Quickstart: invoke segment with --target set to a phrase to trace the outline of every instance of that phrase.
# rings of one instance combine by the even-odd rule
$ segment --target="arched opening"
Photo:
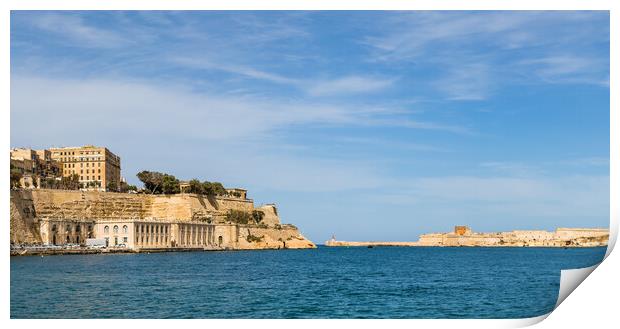
[[[128,227],[129,226],[125,225],[123,227],[123,233],[126,234],[128,233]]]
[[[55,245],[56,245],[56,235],[54,234],[52,238],[52,244]]]
[[[79,244],[80,242],[80,238],[78,235],[76,238],[76,243]]]
[[[115,225],[113,228],[113,233],[117,234],[119,229],[118,225]]]
[[[66,243],[70,243],[70,237],[68,234],[66,237]]]
[[[105,234],[109,234],[109,226],[106,225],[104,228],[104,232]]]
[[[223,243],[223,238],[224,237],[220,236],[218,238],[218,246],[221,246]]]

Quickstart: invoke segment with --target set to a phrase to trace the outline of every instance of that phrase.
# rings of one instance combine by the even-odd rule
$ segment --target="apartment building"
[[[119,191],[121,180],[121,163],[120,158],[105,147],[99,147],[91,145],[86,146],[74,147],[50,148],[51,158],[61,164],[62,176],[67,177],[74,175],[78,175],[79,181],[84,188],[89,189],[106,191]]]

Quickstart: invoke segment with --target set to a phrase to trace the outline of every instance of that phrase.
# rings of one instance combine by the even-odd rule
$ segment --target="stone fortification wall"
[[[22,194],[17,194],[11,193],[10,200],[10,240],[15,243],[22,244],[36,243],[42,240],[35,220],[35,209],[31,194],[26,192]]]
[[[43,218],[93,220],[112,219],[137,219],[186,221],[214,219],[222,219],[230,209],[252,212],[254,206],[252,200],[247,200],[200,196],[193,194],[163,195],[134,194],[90,191],[40,190],[20,190],[11,192],[11,196],[18,195],[20,199],[31,198],[38,217]],[[280,224],[278,216],[270,216],[270,224]]]
[[[193,194],[161,195],[132,194],[90,191],[38,190],[11,190],[11,242],[16,243],[41,243],[41,225],[44,221],[63,222],[67,221],[74,222],[94,223],[107,221],[130,220],[152,222],[217,224],[216,230],[231,225],[237,227],[232,231],[221,232],[226,243],[241,249],[284,248],[302,248],[315,247],[312,242],[304,238],[294,226],[281,224],[275,205],[268,205],[255,208],[252,200],[201,196]],[[265,213],[259,225],[237,225],[226,221],[226,213],[230,210],[237,210],[251,213],[255,209]]]

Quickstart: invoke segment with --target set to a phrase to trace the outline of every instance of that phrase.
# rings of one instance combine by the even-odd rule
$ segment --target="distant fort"
[[[609,230],[597,228],[559,228],[552,232],[541,230],[518,230],[507,232],[485,233],[473,232],[468,226],[455,226],[454,231],[447,233],[433,233],[420,235],[419,240],[411,242],[363,242],[337,241],[334,236],[329,240],[325,242],[325,246],[336,247],[359,246],[406,246],[415,247],[419,246],[458,247],[462,246],[475,247],[589,247],[606,246],[609,238]]]

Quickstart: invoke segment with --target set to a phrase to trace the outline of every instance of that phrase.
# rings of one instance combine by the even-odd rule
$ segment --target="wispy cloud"
[[[524,60],[517,64],[531,69],[536,75],[547,82],[556,83],[576,83],[599,84],[605,86],[609,86],[609,76],[604,73],[609,70],[607,65],[599,58],[590,58],[564,54],[563,55],[551,56],[541,58]]]
[[[283,127],[301,124],[381,126],[396,126],[421,129],[456,130],[457,127],[433,122],[421,123],[405,118],[398,120],[383,118],[394,113],[391,109],[315,102],[305,100],[269,99],[231,96],[193,92],[182,86],[152,84],[137,80],[73,79],[27,78],[12,78],[12,118],[18,126],[25,123],[31,115],[49,115],[48,120],[58,121],[54,113],[61,112],[72,117],[70,121],[60,120],[53,131],[58,131],[62,125],[72,134],[80,130],[85,134],[89,134],[89,122],[95,120],[110,127],[99,131],[105,135],[112,131],[128,130],[149,132],[151,127],[161,127],[174,112],[175,121],[184,123],[182,125],[159,130],[161,134],[196,136],[209,140],[218,140],[237,137],[251,137]],[[106,119],[114,116],[124,120],[112,122]],[[41,108],[47,109],[44,113],[40,113]],[[41,132],[42,136],[49,132]]]
[[[88,24],[80,17],[66,14],[46,13],[42,14],[30,17],[29,21],[31,25],[45,32],[51,33],[61,37],[58,40],[62,41],[64,38],[72,42],[76,46],[81,47],[104,48],[119,48],[127,45],[128,40],[119,34],[108,29],[99,28]]]
[[[449,100],[481,100],[485,99],[489,96],[492,87],[490,74],[488,65],[480,63],[476,64],[468,64],[455,66],[445,74],[432,83],[434,87],[444,93]]]
[[[383,33],[376,33],[363,37],[361,42],[371,50],[370,62],[411,63],[434,66],[437,73],[431,79],[432,85],[450,100],[483,100],[493,96],[494,86],[525,83],[574,83],[607,86],[609,82],[608,54],[593,52],[593,44],[604,45],[608,42],[608,30],[603,26],[584,23],[591,20],[596,23],[607,13],[601,12],[442,12],[409,12],[387,17],[381,22],[387,27]],[[567,52],[574,51],[576,45],[583,45],[577,49],[579,54],[567,55]]]
[[[373,78],[357,76],[348,76],[346,77],[338,78],[333,80],[321,81],[310,84],[310,86],[307,91],[311,96],[321,96],[339,94],[344,94],[367,93],[379,91],[389,87],[393,84],[394,80],[390,79]]]

